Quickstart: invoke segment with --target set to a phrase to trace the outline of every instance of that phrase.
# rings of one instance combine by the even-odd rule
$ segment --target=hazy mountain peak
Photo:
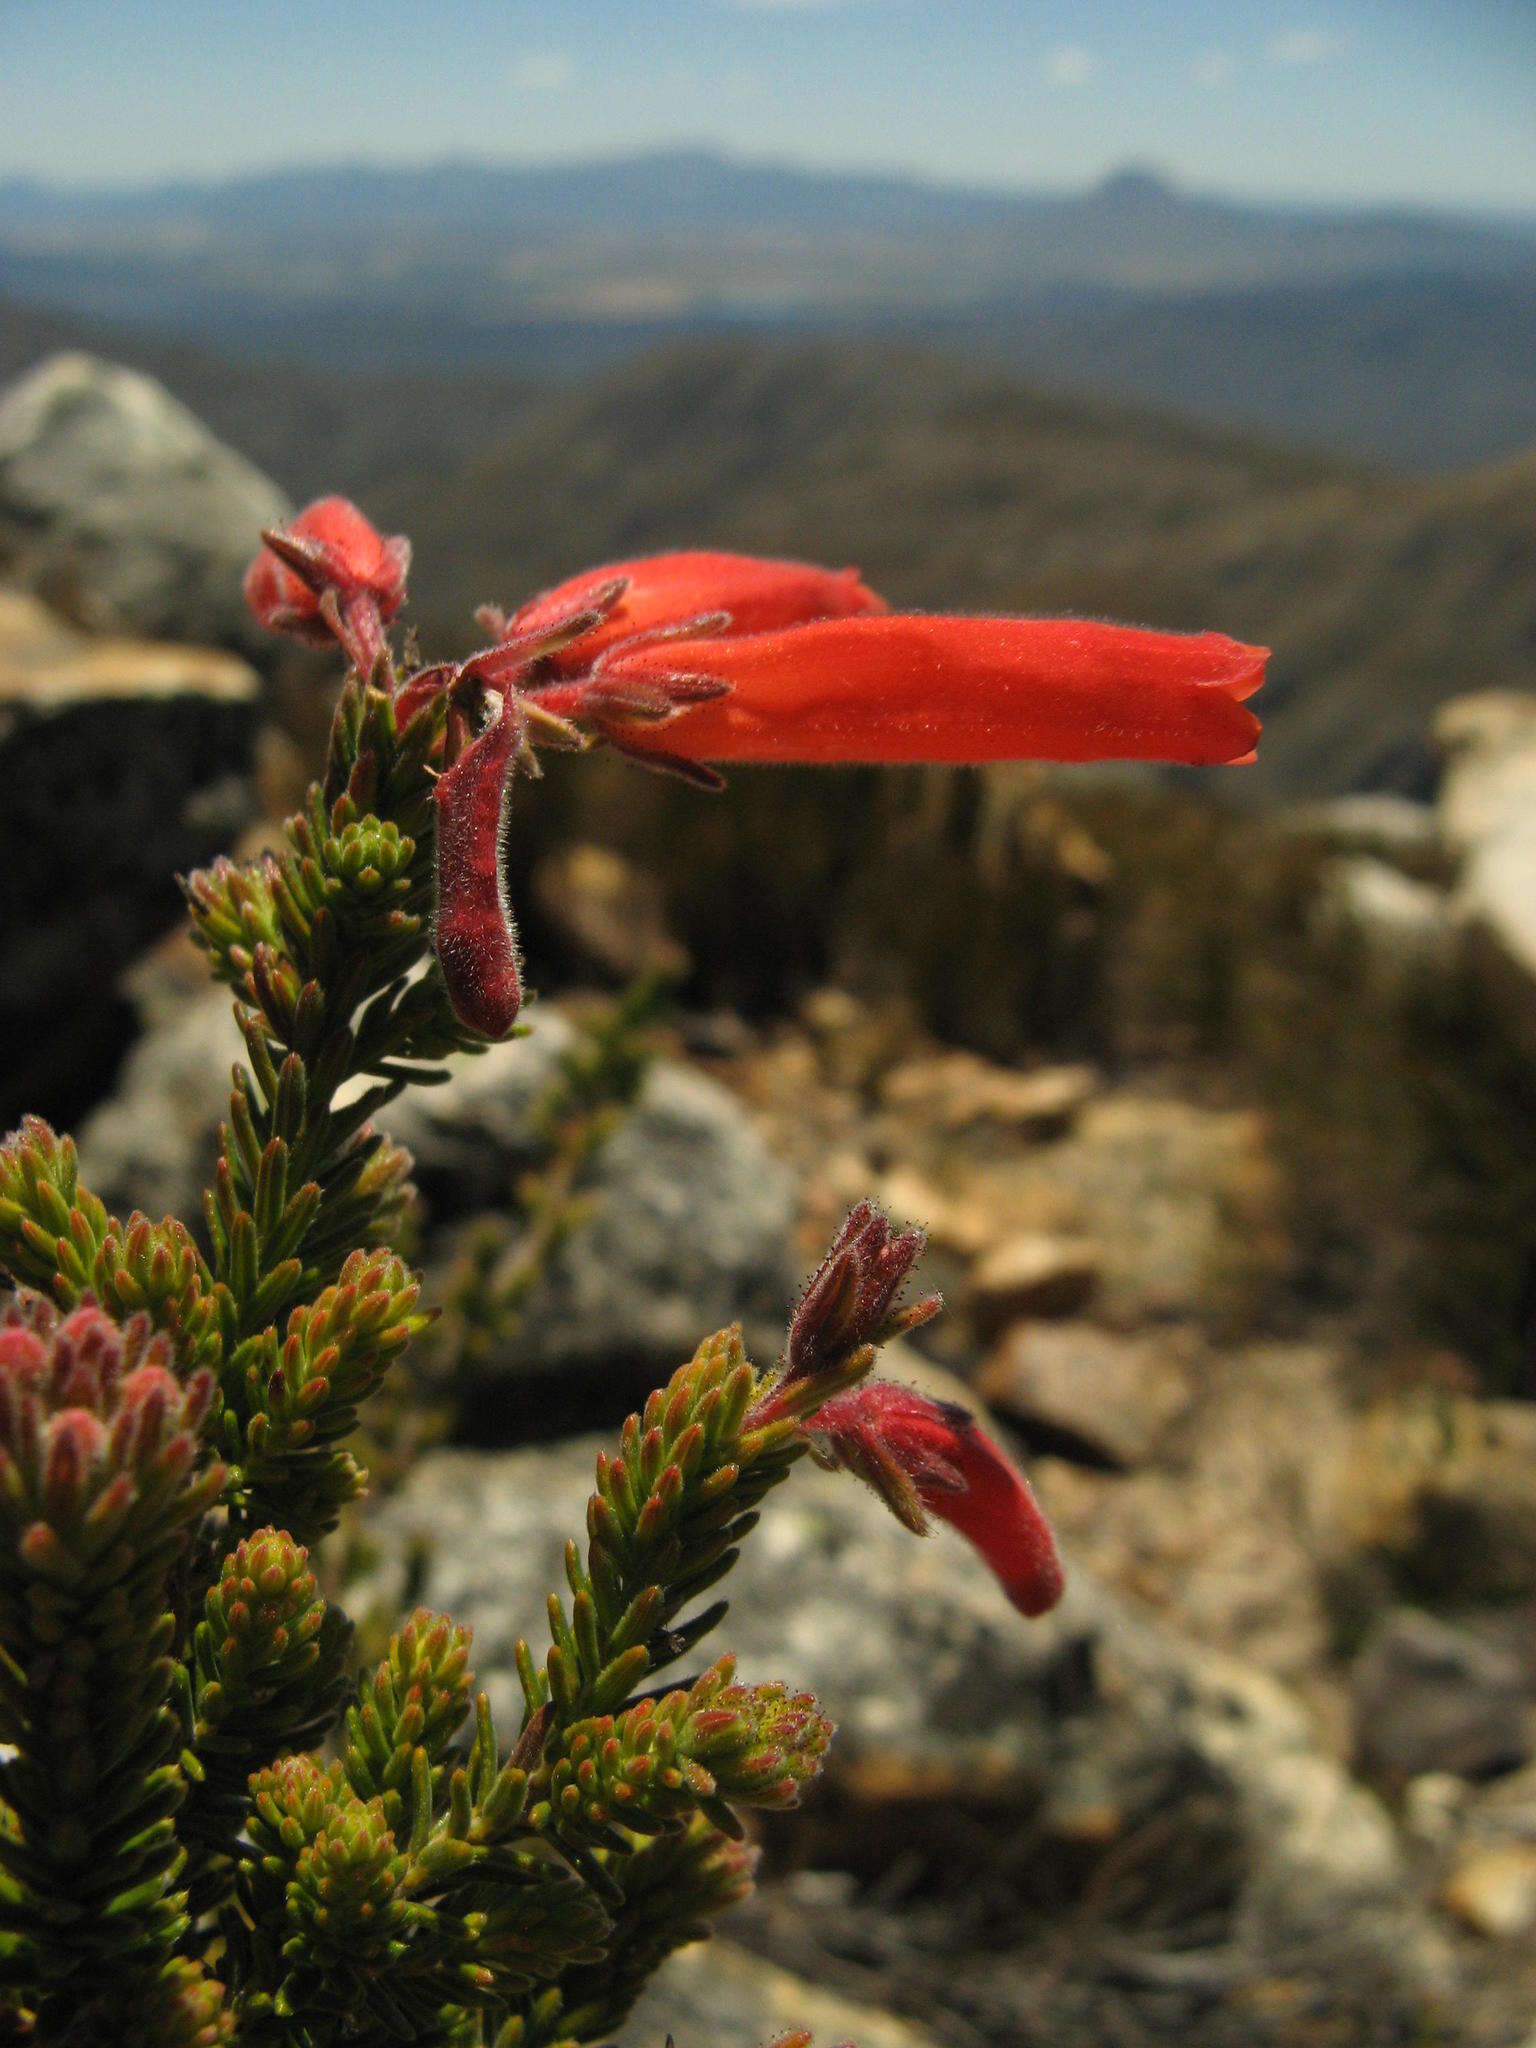
[[[1099,204],[1127,210],[1149,210],[1168,211],[1190,203],[1169,178],[1154,165],[1132,162],[1110,172],[1092,188],[1091,198]]]

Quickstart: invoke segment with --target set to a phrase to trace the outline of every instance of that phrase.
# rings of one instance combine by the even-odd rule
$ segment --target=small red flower
[[[724,695],[621,730],[625,749],[672,762],[959,763],[1031,759],[1057,761],[1132,759],[1197,763],[1237,762],[1252,757],[1260,726],[1242,702],[1262,684],[1268,652],[1215,634],[1182,635],[1083,621],[889,614],[828,619],[743,635],[701,635],[609,648],[590,687],[606,725],[626,691],[668,692],[704,677],[730,686]],[[579,718],[583,706],[560,706]]]
[[[868,1480],[907,1525],[923,1530],[929,1513],[955,1527],[979,1551],[1013,1604],[1028,1617],[1044,1613],[1057,1603],[1064,1589],[1062,1566],[1050,1526],[1022,1474],[962,1407],[934,1400],[896,1383],[873,1379],[827,1402],[806,1427],[824,1457]]]
[[[382,536],[355,505],[340,496],[315,500],[285,527],[263,533],[264,546],[247,568],[243,587],[247,604],[262,625],[321,646],[338,639],[360,673],[369,674],[383,645],[383,625],[396,615],[405,597],[411,547],[405,536]]]
[[[886,603],[863,583],[856,569],[830,570],[812,564],[715,551],[677,551],[613,563],[571,578],[527,602],[504,624],[508,633],[523,635],[554,625],[621,586],[598,627],[552,658],[551,673],[570,676],[589,669],[598,653],[620,641],[666,633],[703,621],[717,633],[753,633],[818,619],[885,612]]]

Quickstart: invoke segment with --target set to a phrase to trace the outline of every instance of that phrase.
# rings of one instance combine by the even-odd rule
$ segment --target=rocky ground
[[[348,1603],[363,1616],[423,1597],[475,1623],[481,1673],[503,1703],[516,1633],[535,1628],[604,1433],[711,1327],[737,1317],[767,1357],[797,1284],[853,1200],[871,1192],[931,1233],[927,1275],[950,1309],[894,1367],[986,1408],[1021,1448],[1068,1551],[1072,1590],[1057,1616],[1025,1625],[948,1533],[916,1544],[852,1483],[806,1473],[770,1503],[741,1567],[724,1636],[749,1670],[814,1686],[841,1727],[826,1783],[805,1811],[765,1833],[765,1886],[722,1943],[678,1959],[623,2039],[743,2048],[796,2019],[869,2048],[1410,2043],[1526,2048],[1536,2000],[1536,1403],[1482,1398],[1468,1360],[1373,1354],[1346,1300],[1321,1305],[1295,1285],[1294,1204],[1270,1116],[1189,1065],[999,1064],[934,1040],[906,1002],[826,987],[776,1019],[691,1010],[668,1023],[638,1100],[596,1158],[585,1215],[518,1319],[450,1390],[452,1445],[421,1456],[376,1505]],[[181,940],[166,876],[236,837],[290,771],[281,697],[235,655],[102,635],[14,590],[0,592],[0,768],[7,790],[9,1085],[67,1101],[90,1182],[114,1205],[194,1213],[237,1035]],[[166,589],[195,584],[206,637],[239,640],[215,598],[262,491],[172,413],[155,439],[153,389],[74,360],[0,402],[0,550],[11,578],[65,599],[66,529],[106,474],[87,550],[116,548],[109,514],[159,477],[165,528],[112,583],[112,633],[167,631]],[[1498,960],[1516,1013],[1534,1018],[1536,700],[1498,696],[1452,707],[1438,808],[1372,798],[1296,822],[1330,844],[1325,912],[1360,932],[1380,973],[1431,972],[1474,932]],[[532,1037],[488,1054],[389,1118],[417,1159],[428,1298],[448,1288],[479,1217],[507,1209],[538,1152],[536,1107],[583,1012],[568,999],[538,1004]],[[602,848],[570,846],[539,873],[542,912],[594,974],[682,964],[647,884]],[[171,534],[177,475],[191,492]]]

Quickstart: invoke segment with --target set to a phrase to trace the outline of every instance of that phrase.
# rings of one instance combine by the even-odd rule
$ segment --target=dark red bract
[[[522,1003],[521,958],[504,876],[504,840],[514,758],[522,742],[525,722],[515,695],[501,701],[489,725],[436,781],[434,796],[437,819],[437,901],[434,946],[457,1019],[481,1036],[495,1041],[510,1033]]]

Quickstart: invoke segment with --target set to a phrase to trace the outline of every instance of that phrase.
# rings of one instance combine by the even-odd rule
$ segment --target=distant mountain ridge
[[[762,233],[895,237],[915,241],[958,235],[1008,243],[1019,267],[1043,283],[1195,284],[1429,268],[1500,269],[1536,262],[1536,219],[1499,220],[1405,207],[1267,206],[1183,191],[1148,169],[1127,168],[1080,192],[1029,192],[933,183],[902,176],[816,170],[683,150],[564,164],[507,164],[458,158],[417,166],[323,165],[134,188],[66,188],[23,179],[0,182],[0,239],[108,241],[125,233],[257,237],[267,242],[416,230],[457,237],[579,235],[666,241],[680,235]]]
[[[194,343],[219,355],[433,379],[446,371],[532,381],[589,374],[663,344],[698,338],[913,340],[1111,397],[1135,397],[1413,469],[1452,468],[1514,452],[1536,435],[1536,221],[1465,218],[1413,210],[1259,206],[1181,191],[1147,170],[1125,170],[1080,193],[1034,194],[946,187],[893,177],[824,173],[695,153],[524,167],[461,161],[406,168],[342,165],[126,191],[68,191],[19,180],[0,186],[0,289],[12,304],[143,337],[146,345]]]

